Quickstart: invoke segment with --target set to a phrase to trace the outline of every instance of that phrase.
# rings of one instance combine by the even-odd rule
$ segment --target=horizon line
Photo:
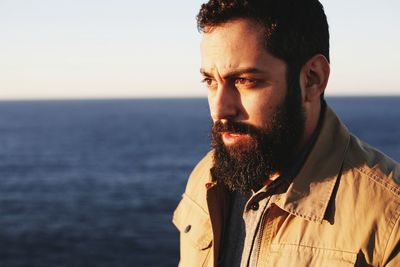
[[[54,97],[44,98],[18,98],[0,99],[0,103],[9,102],[27,102],[56,101],[54,102],[61,101],[59,102],[66,101],[106,101],[110,100],[111,101],[148,100],[176,100],[207,99],[207,96],[161,96],[157,97],[145,96],[140,96],[136,97],[88,97],[76,98],[72,97],[68,98],[58,98]],[[384,98],[391,97],[400,98],[400,94],[381,94],[377,95],[365,94],[366,95],[358,94],[353,95],[349,94],[336,94],[334,95],[325,95],[325,98],[329,99],[330,98]]]

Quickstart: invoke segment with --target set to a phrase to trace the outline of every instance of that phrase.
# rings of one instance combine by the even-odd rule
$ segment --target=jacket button
[[[259,209],[259,203],[258,202],[254,202],[250,205],[250,209],[253,209],[251,210],[255,211]]]
[[[185,228],[184,232],[187,233],[191,230],[191,225],[189,225]]]

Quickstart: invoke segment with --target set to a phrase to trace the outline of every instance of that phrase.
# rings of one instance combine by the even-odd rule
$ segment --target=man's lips
[[[243,142],[249,139],[251,135],[247,134],[230,132],[223,132],[222,135],[222,139],[225,145],[231,145],[236,144],[240,142]]]

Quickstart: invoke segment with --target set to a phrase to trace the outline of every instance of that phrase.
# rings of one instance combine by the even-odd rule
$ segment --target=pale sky
[[[0,0],[0,99],[104,98],[161,97],[179,97],[206,96],[206,90],[200,82],[201,78],[199,74],[200,61],[199,44],[201,36],[197,31],[195,17],[202,1],[198,0],[142,1],[130,0]],[[400,15],[400,0],[326,0],[322,2],[325,7],[331,32],[331,78],[327,90],[327,95],[400,95]]]

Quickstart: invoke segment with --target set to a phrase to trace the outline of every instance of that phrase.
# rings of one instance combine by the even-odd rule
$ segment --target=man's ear
[[[319,99],[324,92],[328,82],[330,73],[330,65],[328,61],[325,56],[319,54],[314,56],[305,63],[302,68],[300,74],[300,83],[302,91],[303,101],[306,102],[312,102]]]

